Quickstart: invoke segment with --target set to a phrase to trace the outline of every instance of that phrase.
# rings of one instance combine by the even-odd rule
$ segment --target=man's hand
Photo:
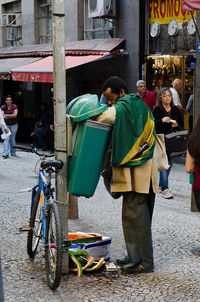
[[[9,132],[9,129],[7,128],[4,129],[6,134],[10,133]]]

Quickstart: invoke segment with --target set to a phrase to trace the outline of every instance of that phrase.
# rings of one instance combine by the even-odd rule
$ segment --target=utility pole
[[[53,75],[54,81],[53,85],[54,91],[54,125],[55,155],[56,159],[62,160],[64,164],[63,167],[56,176],[56,199],[60,201],[59,208],[62,220],[63,239],[68,236],[68,206],[67,183],[67,142],[66,119],[66,75],[65,52],[65,27],[64,25],[65,17],[64,0],[52,0],[52,4],[53,46]],[[63,273],[68,273],[68,255],[66,252],[63,256]]]
[[[200,53],[196,51],[196,60],[195,77],[195,84],[194,101],[194,125],[196,124],[198,117],[200,113],[200,76]],[[196,27],[197,25],[197,37],[196,41],[197,43],[200,42],[200,35],[199,37],[200,31],[200,10],[197,10]]]
[[[193,126],[196,124],[198,117],[200,113],[200,55],[196,50],[196,62],[195,75],[194,88],[195,86],[194,93],[194,102],[193,106],[194,114]],[[196,27],[197,28],[196,43],[200,42],[200,35],[199,37],[200,29],[200,10],[197,10]],[[194,199],[194,195],[192,191],[191,196],[191,211],[196,212],[198,212]]]

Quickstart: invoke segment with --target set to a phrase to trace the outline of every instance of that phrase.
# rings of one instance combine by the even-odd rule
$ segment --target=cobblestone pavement
[[[0,245],[2,261],[5,302],[37,302],[92,301],[111,301],[115,302],[122,301],[152,301],[156,302],[181,301],[193,302],[200,301],[200,257],[192,255],[191,250],[200,244],[199,237],[199,213],[190,212],[190,194],[191,190],[183,164],[174,164],[171,173],[170,180],[171,188],[175,196],[173,200],[165,200],[158,194],[156,198],[155,210],[153,220],[153,231],[155,266],[155,272],[146,275],[128,276],[121,275],[120,271],[113,273],[102,271],[92,274],[85,274],[80,278],[72,274],[63,276],[60,287],[53,293],[47,286],[44,263],[41,246],[34,262],[29,261],[26,251],[26,241],[27,233],[19,233],[19,227],[28,224],[31,193],[26,191],[21,194],[20,190],[31,187],[36,182],[35,165],[38,158],[33,154],[19,152],[16,158],[0,159],[1,188],[0,193]],[[111,260],[115,260],[119,256],[125,255],[125,247],[123,239],[121,224],[121,199],[115,201],[106,193],[101,180],[94,197],[88,199],[79,197],[79,220],[69,221],[69,231],[94,231],[112,237]]]

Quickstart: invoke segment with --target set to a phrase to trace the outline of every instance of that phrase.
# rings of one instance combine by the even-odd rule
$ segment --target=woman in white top
[[[4,120],[1,109],[0,111],[0,128],[4,128],[6,134],[7,134],[9,130],[8,129]]]

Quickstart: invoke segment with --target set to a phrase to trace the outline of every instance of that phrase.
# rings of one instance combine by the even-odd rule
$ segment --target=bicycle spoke
[[[48,283],[51,289],[55,290],[59,285],[61,280],[62,266],[62,245],[63,247],[62,235],[61,218],[59,212],[57,204],[51,202],[50,207],[48,212],[47,221],[47,226],[46,247],[46,251],[45,255],[46,259],[46,268]]]

